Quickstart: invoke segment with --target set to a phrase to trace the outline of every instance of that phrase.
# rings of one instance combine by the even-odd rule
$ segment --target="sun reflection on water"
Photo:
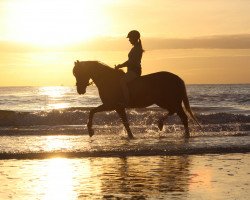
[[[49,97],[60,97],[64,95],[66,94],[64,93],[67,93],[69,89],[67,87],[57,86],[49,86],[47,87],[43,87],[39,88],[39,91],[41,95],[47,95]]]
[[[70,107],[70,103],[66,103],[65,100],[67,94],[71,92],[71,90],[69,87],[55,86],[49,86],[47,87],[43,87],[39,88],[39,91],[40,95],[45,97],[46,106],[45,107],[49,109],[61,109]]]
[[[53,151],[66,149],[70,149],[71,147],[70,143],[69,142],[69,141],[64,139],[64,136],[47,136],[44,142],[43,150],[44,149],[46,151]]]
[[[45,160],[47,161],[42,163],[33,173],[40,176],[39,180],[40,184],[35,185],[38,187],[33,188],[34,192],[40,195],[41,199],[46,200],[59,199],[61,200],[78,199],[79,195],[79,191],[81,187],[89,184],[89,179],[92,173],[90,164],[88,160],[81,160],[80,164],[78,160],[73,160],[65,158],[53,158]]]
[[[44,180],[46,184],[44,200],[58,199],[62,200],[65,199],[75,199],[77,196],[76,192],[73,190],[74,186],[73,181],[73,167],[67,159],[61,158],[55,158],[49,160],[46,167],[42,169],[47,171],[47,175]]]
[[[71,105],[68,103],[58,103],[54,104],[49,104],[49,108],[54,109],[60,109],[67,108]]]

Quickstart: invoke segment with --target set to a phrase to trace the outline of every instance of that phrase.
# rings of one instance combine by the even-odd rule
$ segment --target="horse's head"
[[[75,65],[73,69],[73,75],[75,76],[76,80],[77,92],[80,94],[84,94],[86,91],[86,87],[89,86],[89,82],[90,78],[89,73],[87,69],[89,69],[83,64],[85,63],[79,62],[78,60],[74,63]]]

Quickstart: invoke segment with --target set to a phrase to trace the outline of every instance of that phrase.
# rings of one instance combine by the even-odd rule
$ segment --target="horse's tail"
[[[186,90],[186,87],[184,81],[183,82],[183,102],[186,110],[192,119],[198,124],[201,129],[202,129],[202,128],[197,119],[194,115],[191,109],[188,98]]]

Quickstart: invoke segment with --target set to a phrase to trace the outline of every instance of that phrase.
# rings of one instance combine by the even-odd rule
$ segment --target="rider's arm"
[[[124,62],[124,63],[116,65],[115,68],[117,69],[122,68],[127,66],[128,62],[128,60]]]

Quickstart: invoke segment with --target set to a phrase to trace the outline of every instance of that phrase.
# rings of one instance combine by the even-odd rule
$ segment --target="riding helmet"
[[[133,30],[129,32],[127,36],[127,38],[132,38],[139,39],[140,38],[140,34],[139,31],[135,30]]]

